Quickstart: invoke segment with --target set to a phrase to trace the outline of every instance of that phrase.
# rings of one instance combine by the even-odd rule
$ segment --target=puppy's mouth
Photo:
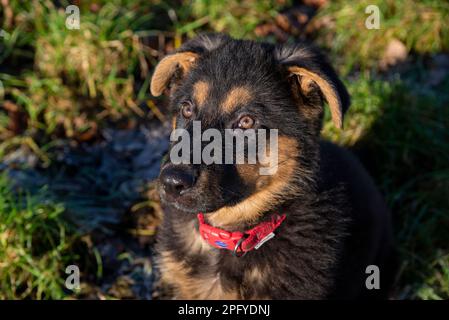
[[[201,212],[202,211],[197,209],[189,206],[186,206],[176,201],[169,200],[164,197],[161,196],[161,203],[165,206],[170,207],[179,211],[181,211],[185,213],[193,214]]]
[[[182,198],[179,199],[173,198],[168,195],[161,189],[159,193],[160,195],[160,199],[162,205],[188,214],[207,213],[213,212],[219,209],[221,207],[217,207],[203,203],[199,197],[194,201],[190,199],[192,202],[186,200]]]

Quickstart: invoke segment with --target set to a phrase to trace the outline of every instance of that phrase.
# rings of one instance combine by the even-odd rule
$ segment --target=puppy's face
[[[330,67],[323,61],[322,65],[313,60],[321,57],[303,47],[283,48],[247,41],[236,41],[224,36],[202,36],[189,42],[178,52],[163,59],[154,72],[151,87],[153,95],[160,95],[164,89],[170,89],[170,105],[174,115],[173,124],[175,129],[183,129],[191,139],[187,142],[189,153],[183,164],[175,163],[170,156],[162,167],[160,177],[160,194],[164,204],[186,213],[210,212],[210,218],[218,224],[227,224],[254,219],[279,201],[306,190],[310,186],[317,159],[317,141],[321,125],[322,111],[322,98],[328,101],[336,124],[340,126],[344,110],[348,102],[348,95]],[[201,126],[202,134],[213,128],[221,137],[220,148],[206,153],[208,143],[216,138],[195,136],[195,127]],[[232,145],[232,161],[228,158],[229,146],[225,143],[227,136],[231,131],[235,135],[248,135],[241,148]],[[251,142],[260,151],[260,143],[265,143],[265,152],[256,154],[256,161],[250,162]],[[222,160],[209,163],[203,159],[205,153]],[[178,140],[172,143],[172,148],[182,141]],[[243,157],[237,162],[238,152]],[[194,147],[195,140],[199,149]]]

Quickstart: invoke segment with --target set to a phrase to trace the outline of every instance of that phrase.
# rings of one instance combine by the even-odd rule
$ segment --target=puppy
[[[194,121],[200,121],[202,130],[213,128],[223,132],[227,129],[277,129],[277,166],[271,175],[261,175],[260,170],[265,164],[174,163],[168,158],[162,165],[159,180],[159,189],[164,215],[158,235],[157,248],[162,281],[171,288],[175,298],[184,299],[351,299],[373,297],[384,297],[388,284],[392,247],[392,235],[389,211],[367,172],[350,153],[330,143],[320,140],[325,101],[329,107],[333,122],[340,129],[343,124],[343,116],[350,103],[349,94],[333,69],[317,51],[303,44],[279,45],[234,39],[222,34],[205,34],[187,42],[178,50],[162,59],[156,67],[151,82],[151,92],[155,97],[167,92],[170,99],[170,108],[175,114],[173,121],[174,128],[184,128],[192,136]],[[367,267],[373,265],[379,268],[380,285],[367,286]]]

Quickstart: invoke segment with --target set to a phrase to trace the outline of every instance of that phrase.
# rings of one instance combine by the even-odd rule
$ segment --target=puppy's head
[[[289,46],[275,46],[268,44],[232,39],[224,35],[202,35],[186,43],[177,52],[167,56],[156,66],[151,83],[151,93],[156,96],[166,92],[170,97],[170,108],[174,111],[173,127],[177,129],[184,129],[191,138],[188,143],[190,152],[184,163],[174,163],[170,158],[163,164],[160,175],[160,192],[163,203],[185,213],[208,212],[208,218],[214,225],[231,225],[256,219],[281,201],[311,191],[314,186],[313,177],[318,164],[318,141],[323,115],[323,101],[328,103],[336,127],[342,127],[344,113],[349,105],[349,96],[344,86],[324,58],[314,50],[303,45]],[[256,132],[256,146],[264,139],[269,161],[261,161],[263,157],[258,157],[256,163],[236,163],[237,153],[233,155],[233,162],[225,161],[226,147],[225,139],[227,131],[238,128],[239,133]],[[200,155],[200,162],[194,160],[199,154],[204,155],[210,136],[199,141],[195,152],[194,141],[195,124],[200,124],[203,133],[209,129],[216,129],[222,136],[222,150],[207,151],[216,159],[222,158],[222,162],[206,163]],[[269,174],[261,174],[261,169],[273,166],[271,155],[275,152],[277,156],[274,170]],[[243,151],[244,160],[248,160],[250,139],[245,139]],[[271,129],[276,129],[276,136],[270,134]],[[265,129],[265,137],[257,133]],[[178,144],[174,142],[171,148],[179,148]],[[269,144],[275,137],[277,143]]]

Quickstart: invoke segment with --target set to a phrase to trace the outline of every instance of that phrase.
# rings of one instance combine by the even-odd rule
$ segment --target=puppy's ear
[[[182,45],[178,51],[163,58],[156,67],[151,80],[150,89],[152,95],[157,96],[161,95],[175,77],[180,78],[184,77],[192,67],[204,53],[212,51],[222,45],[226,40],[230,39],[228,36],[220,34],[202,34]]]
[[[350,104],[350,97],[344,85],[340,80],[334,70],[327,61],[324,56],[314,49],[303,45],[297,45],[293,46],[284,46],[275,48],[275,58],[288,72],[289,77],[296,77],[298,85],[296,90],[300,91],[298,94],[309,100],[314,101],[313,97],[318,91],[327,102],[329,106],[334,124],[341,129],[343,125],[343,117]]]
[[[164,90],[168,87],[170,82],[177,73],[181,72],[184,76],[198,58],[198,54],[191,52],[179,52],[167,56],[160,61],[156,67],[151,80],[150,91],[153,96],[158,96],[162,94]]]

